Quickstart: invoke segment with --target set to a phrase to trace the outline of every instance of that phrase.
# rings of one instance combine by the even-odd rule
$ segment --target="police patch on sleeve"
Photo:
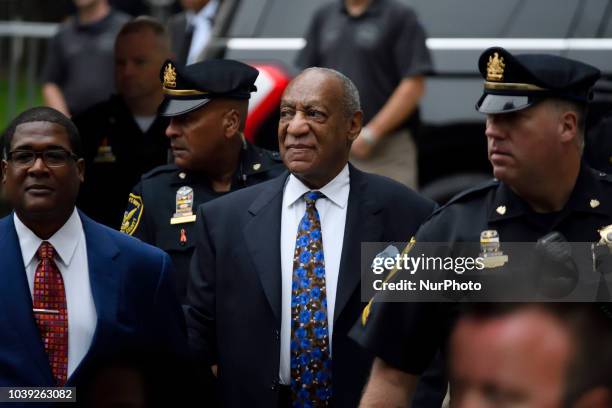
[[[139,224],[143,211],[144,207],[143,202],[141,196],[130,193],[126,210],[124,213],[123,219],[120,231],[129,235],[133,235]]]
[[[375,301],[373,297],[364,308],[362,312],[361,319],[361,324],[365,327],[369,318],[373,301]],[[400,256],[407,255],[412,250],[416,243],[416,239],[414,235],[409,242],[403,250]],[[399,270],[395,267],[391,271],[384,280],[384,282],[388,282]]]

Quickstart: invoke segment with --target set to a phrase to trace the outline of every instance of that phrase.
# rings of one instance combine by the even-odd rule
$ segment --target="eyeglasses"
[[[46,166],[51,167],[61,167],[67,164],[69,160],[77,160],[78,156],[64,149],[51,149],[42,151],[24,150],[15,150],[8,153],[7,160],[12,162],[16,167],[29,167],[33,166],[37,158],[41,157]]]

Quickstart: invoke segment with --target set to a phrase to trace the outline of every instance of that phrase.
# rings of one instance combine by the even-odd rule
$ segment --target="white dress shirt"
[[[343,242],[350,185],[349,167],[345,165],[341,172],[325,186],[317,190],[323,193],[325,197],[316,200],[316,206],[321,222],[323,250],[324,254],[330,352],[332,348],[333,321],[336,293]],[[280,364],[279,377],[282,384],[289,385],[291,380],[290,361],[291,314],[291,304],[293,269],[293,262],[298,226],[306,210],[306,203],[303,198],[304,193],[312,190],[291,174],[285,184],[282,203],[280,249],[281,254],[282,289],[281,310],[281,331]]]
[[[190,11],[186,13],[188,28],[190,24],[193,28],[193,34],[188,55],[187,58],[186,65],[192,64],[199,61],[199,58],[210,39],[212,33],[213,21],[219,5],[219,0],[211,0],[197,13]]]
[[[66,223],[51,237],[47,241],[55,248],[56,254],[55,262],[61,273],[64,283],[68,313],[68,377],[73,373],[87,352],[91,344],[96,326],[97,317],[91,289],[85,236],[80,218],[76,208]],[[14,221],[24,263],[31,296],[33,296],[34,277],[39,261],[36,254],[43,240],[22,223],[15,213]]]

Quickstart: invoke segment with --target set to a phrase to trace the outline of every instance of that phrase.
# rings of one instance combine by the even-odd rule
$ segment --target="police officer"
[[[157,167],[142,177],[129,196],[122,224],[121,231],[139,238],[168,252],[173,260],[177,273],[176,287],[180,298],[184,300],[190,259],[194,249],[196,210],[199,205],[229,192],[273,178],[285,170],[278,154],[258,148],[245,140],[243,133],[251,92],[256,90],[254,83],[258,75],[258,70],[240,62],[229,60],[208,60],[181,68],[169,60],[162,66],[161,75],[165,97],[159,108],[159,114],[170,118],[170,123],[166,130],[174,158],[174,164]]]
[[[170,55],[169,40],[163,25],[152,18],[142,16],[130,21],[123,26],[117,37],[114,54],[115,79],[117,94],[87,110],[73,119],[82,136],[87,177],[80,190],[77,206],[95,220],[113,228],[119,229],[128,194],[143,174],[160,165],[168,163],[169,142],[164,133],[169,121],[166,117],[157,116],[157,108],[164,98],[158,79],[159,68]]]
[[[479,69],[484,79],[484,93],[475,106],[478,111],[487,115],[486,130],[488,153],[495,179],[459,195],[437,211],[422,225],[416,236],[416,242],[449,242],[452,252],[459,242],[478,243],[483,236],[497,238],[503,247],[503,242],[534,242],[554,231],[561,233],[569,242],[598,242],[601,238],[599,231],[612,224],[612,178],[605,173],[588,168],[581,160],[583,146],[585,112],[593,84],[601,76],[598,69],[577,61],[550,55],[514,55],[498,47],[486,50],[479,59]],[[362,400],[362,406],[407,406],[414,385],[437,351],[442,349],[457,311],[456,305],[448,303],[375,303],[365,309],[362,317],[351,333],[354,339],[378,356],[373,365],[372,374]]]

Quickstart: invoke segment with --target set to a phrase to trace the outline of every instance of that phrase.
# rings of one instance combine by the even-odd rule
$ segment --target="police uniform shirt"
[[[115,229],[119,229],[129,193],[135,184],[140,180],[141,176],[156,167],[168,163],[169,140],[164,133],[170,119],[158,116],[147,130],[143,132],[121,96],[116,95],[104,102],[96,105],[74,119],[82,137],[84,156],[86,163],[85,181],[80,192],[77,206],[93,219]]]
[[[210,186],[208,178],[182,170],[175,165],[168,165],[159,167],[144,175],[129,196],[121,231],[134,236],[167,252],[172,258],[176,272],[176,288],[180,300],[185,300],[190,261],[194,248],[195,230],[195,215],[198,206],[227,193],[215,192]],[[271,179],[281,174],[284,170],[279,154],[262,149],[245,141],[237,169],[234,175],[230,191],[235,190]],[[179,197],[181,187],[183,192],[192,190],[192,201],[185,197]],[[177,204],[189,206],[178,211],[183,213],[177,214]],[[174,217],[175,224],[170,223]]]
[[[582,165],[576,184],[565,207],[557,213],[545,214],[536,213],[504,183],[494,180],[460,194],[439,210],[420,228],[416,236],[416,242],[449,242],[452,249],[453,243],[468,242],[479,243],[482,230],[497,230],[502,250],[504,242],[533,242],[553,231],[560,232],[569,242],[596,242],[600,240],[599,229],[612,224],[612,177],[604,173]],[[351,336],[363,346],[390,364],[406,372],[421,375],[438,350],[443,347],[458,312],[456,305],[449,303],[379,303],[373,302],[370,310],[353,329]]]

